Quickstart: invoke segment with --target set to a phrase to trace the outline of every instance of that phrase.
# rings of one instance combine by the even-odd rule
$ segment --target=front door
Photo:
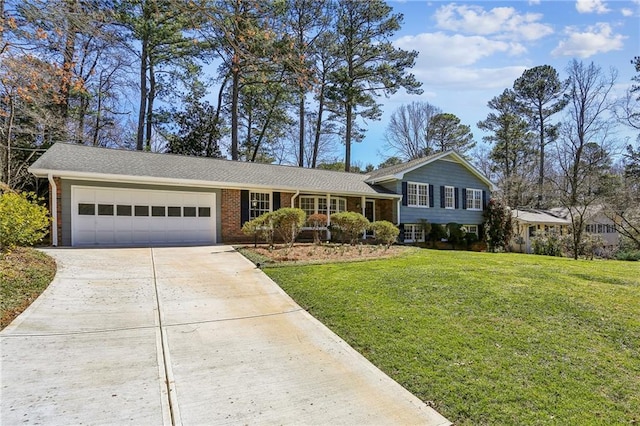
[[[364,215],[370,222],[374,222],[375,220],[375,201],[373,200],[366,200],[365,205],[365,211]],[[374,236],[373,232],[369,230],[365,232],[364,238],[373,238]]]

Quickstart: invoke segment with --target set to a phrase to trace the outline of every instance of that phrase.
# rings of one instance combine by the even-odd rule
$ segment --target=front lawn
[[[640,422],[640,264],[615,261],[585,261],[529,255],[422,250],[402,257],[366,262],[265,268],[266,272],[305,308],[393,378],[458,425],[516,425],[531,424],[584,425],[635,424]]]
[[[0,252],[0,329],[6,327],[10,322],[27,308],[46,288],[52,280],[56,271],[56,265],[54,260],[43,253],[31,248],[18,247],[8,252]]]

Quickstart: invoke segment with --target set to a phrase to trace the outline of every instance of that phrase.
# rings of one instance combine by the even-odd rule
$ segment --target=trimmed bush
[[[7,191],[0,194],[0,250],[5,250],[10,249],[16,246],[29,246],[39,242],[47,235],[50,221],[47,208],[38,204],[39,199],[32,193],[16,193]]]
[[[447,237],[447,232],[443,226],[444,225],[438,224],[432,224],[431,227],[430,231],[428,235],[428,240],[434,242],[438,242]]]
[[[313,232],[314,244],[319,245],[321,241],[320,240],[320,229],[326,227],[328,219],[327,215],[319,213],[310,215],[307,219],[307,224],[311,227]]]
[[[273,212],[269,212],[249,221],[245,222],[242,227],[242,232],[246,235],[254,237],[254,239],[260,239],[265,241],[269,246],[273,246],[274,234],[272,219]]]
[[[390,222],[385,220],[376,221],[371,224],[369,229],[373,231],[377,240],[385,244],[387,248],[391,246],[396,241],[400,231],[394,224]]]
[[[331,215],[331,223],[340,229],[342,235],[348,239],[351,245],[357,244],[360,235],[364,233],[369,226],[369,221],[366,217],[359,213],[353,212],[342,212]]]
[[[455,248],[455,244],[459,243],[463,241],[466,234],[466,229],[463,229],[462,225],[454,222],[451,222],[446,225],[448,235],[447,240],[451,243],[453,248]]]
[[[272,225],[274,229],[278,234],[284,243],[292,247],[305,222],[306,218],[306,214],[302,209],[296,208],[282,208],[271,213]]]

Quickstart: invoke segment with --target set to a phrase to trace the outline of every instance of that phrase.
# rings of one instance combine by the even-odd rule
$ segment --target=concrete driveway
[[[106,249],[46,249],[58,261],[58,272],[53,283],[33,305],[0,333],[1,353],[1,424],[126,424],[145,425],[300,424],[408,424],[443,425],[451,423],[394,382],[296,304],[261,271],[227,245],[208,247]]]

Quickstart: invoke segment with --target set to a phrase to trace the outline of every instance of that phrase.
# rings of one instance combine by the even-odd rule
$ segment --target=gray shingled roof
[[[169,180],[175,180],[181,183],[209,184],[213,186],[270,188],[276,190],[286,190],[359,195],[389,195],[393,194],[383,188],[365,183],[368,175],[286,166],[244,162],[208,158],[112,149],[61,143],[56,143],[43,154],[28,170],[37,176],[44,177],[51,173],[57,176],[95,178],[116,177],[126,180],[157,178],[159,183],[165,183]]]
[[[417,166],[430,161],[434,158],[442,155],[442,153],[438,153],[430,156],[422,157],[405,162],[399,164],[376,170],[372,171],[369,175],[369,179],[375,179],[381,177],[387,176],[391,176],[405,171],[410,170]]]

